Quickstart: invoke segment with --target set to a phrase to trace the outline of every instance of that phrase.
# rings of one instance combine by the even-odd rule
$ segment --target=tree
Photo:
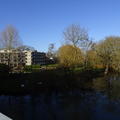
[[[55,49],[55,45],[56,44],[52,43],[50,44],[49,44],[48,48],[47,57],[48,57],[51,64],[56,63],[58,62],[57,55],[57,51]]]
[[[55,50],[54,52],[55,46],[52,42],[51,44],[49,44],[47,56],[50,58],[53,58],[54,56],[54,54]]]
[[[94,53],[95,43],[92,40],[88,40],[88,41],[83,42],[82,47],[84,52],[84,68],[87,68],[88,67],[88,64],[90,64],[90,61],[92,62],[91,59],[89,59],[91,57],[92,54],[95,57],[95,52]],[[88,59],[89,59],[89,60]],[[89,61],[90,60],[90,61]],[[89,62],[89,63],[88,63]]]
[[[98,55],[102,63],[105,67],[105,74],[106,74],[108,73],[110,69],[115,69],[113,68],[120,70],[120,56],[119,58],[120,54],[120,37],[112,36],[108,37],[106,37],[105,40],[104,40],[97,45],[96,48],[97,55]]]
[[[3,32],[1,34],[1,40],[2,48],[4,48],[8,50],[19,47],[22,43],[21,42],[20,37],[16,28],[11,25],[7,26]]]
[[[63,45],[63,46],[59,48],[58,53],[59,61],[62,66],[67,67],[75,67],[81,65],[83,61],[82,53],[80,49],[72,45]]]
[[[34,51],[35,49],[33,47],[25,45],[23,45],[18,47],[17,48],[17,49],[22,51],[27,50]]]
[[[1,34],[0,39],[2,47],[2,48],[6,50],[7,57],[6,55],[7,62],[7,64],[10,68],[11,67],[13,66],[10,64],[14,64],[11,62],[14,60],[14,56],[13,56],[15,51],[15,54],[17,49],[22,43],[21,44],[21,40],[20,37],[16,28],[11,25],[10,25],[8,26],[7,26],[3,32]]]
[[[90,51],[89,49],[86,53],[86,55],[85,59],[86,63],[85,67],[88,68],[102,68],[102,66],[100,62],[100,60],[98,56],[96,51],[92,49]]]
[[[86,29],[79,26],[80,25],[73,24],[69,26],[68,26],[63,33],[64,37],[64,40],[68,43],[70,43],[75,46],[78,47],[80,46],[82,42],[87,41],[89,40],[88,33]]]

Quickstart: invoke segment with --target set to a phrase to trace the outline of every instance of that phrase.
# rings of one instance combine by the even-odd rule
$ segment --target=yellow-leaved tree
[[[58,53],[59,61],[60,65],[64,66],[65,67],[73,67],[80,66],[83,62],[83,57],[82,53],[80,49],[72,45],[63,45],[63,46],[59,48]]]

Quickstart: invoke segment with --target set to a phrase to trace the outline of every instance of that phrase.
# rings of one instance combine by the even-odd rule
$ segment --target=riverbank
[[[3,94],[35,94],[46,91],[63,91],[75,89],[91,89],[92,79],[101,76],[103,76],[103,74],[102,70],[92,70],[76,71],[72,71],[57,69],[53,69],[55,70],[46,70],[38,72],[26,73],[17,73],[3,74],[0,76],[1,80],[0,87],[0,93]]]

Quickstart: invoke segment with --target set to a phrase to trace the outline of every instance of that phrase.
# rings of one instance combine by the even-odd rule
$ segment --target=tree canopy
[[[83,61],[82,53],[80,49],[72,45],[63,45],[63,46],[59,48],[58,55],[60,64],[66,67],[72,67],[81,65]]]
[[[120,37],[114,36],[109,36],[111,37],[106,37],[105,40],[101,41],[96,47],[96,50],[97,54],[101,60],[101,62],[106,68],[106,72],[108,72],[108,69],[113,68],[118,70],[119,69],[120,71]]]

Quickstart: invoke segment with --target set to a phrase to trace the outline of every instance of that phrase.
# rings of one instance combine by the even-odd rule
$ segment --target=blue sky
[[[40,51],[47,51],[48,45],[53,42],[56,46],[57,49],[63,42],[63,37],[62,33],[66,27],[70,25],[71,24],[79,24],[83,27],[85,27],[88,29],[90,37],[91,37],[96,41],[103,39],[105,36],[114,35],[120,35],[120,0],[0,0],[0,31],[1,31],[7,26],[5,25],[11,24],[13,25],[17,28],[22,39],[24,44],[31,46]]]

